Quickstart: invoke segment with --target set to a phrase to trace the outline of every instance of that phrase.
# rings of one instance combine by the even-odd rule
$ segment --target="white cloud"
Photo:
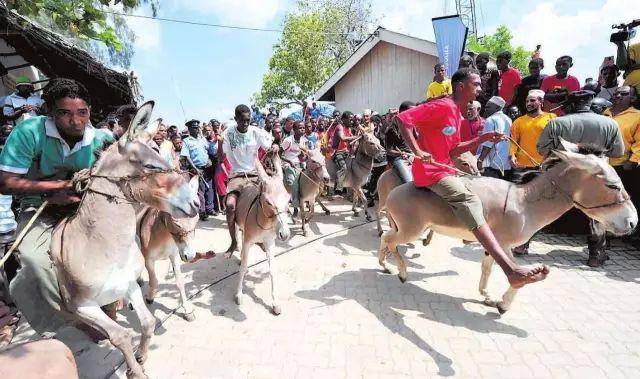
[[[127,17],[127,24],[132,29],[136,36],[134,45],[137,50],[153,51],[159,49],[161,45],[161,28],[160,21],[154,19],[134,17]],[[132,14],[137,15],[149,16],[142,9],[138,9]]]
[[[411,35],[415,37],[431,40],[434,40],[434,36],[433,27],[431,21],[432,18],[442,16],[444,13],[441,0],[416,0],[394,1],[379,0],[372,2],[372,11],[374,18],[377,18],[380,25],[388,29],[393,31]]]
[[[217,22],[230,25],[237,25],[251,27],[263,27],[267,26],[269,22],[277,16],[279,11],[283,4],[283,0],[180,0],[179,6],[195,12],[202,13],[215,16]]]

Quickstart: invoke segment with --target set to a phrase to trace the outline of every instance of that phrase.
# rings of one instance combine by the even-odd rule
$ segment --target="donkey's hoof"
[[[188,313],[183,314],[185,315],[183,316],[186,321],[191,322],[195,321],[195,315],[194,311],[192,311]]]
[[[407,278],[406,276],[402,276],[402,274],[398,274],[398,277],[401,282],[404,283],[406,282]]]
[[[132,311],[134,310],[133,306],[130,302],[128,305],[129,310]]]
[[[370,221],[368,222],[372,221],[372,217],[371,216],[367,214],[365,217],[367,221]]]
[[[150,305],[154,303],[154,299],[153,298],[151,299],[145,298],[145,302],[149,305]]]
[[[306,230],[302,232],[303,237],[307,237],[307,231]]]
[[[425,246],[429,245],[430,241],[430,240],[426,238],[422,240],[422,245]]]
[[[133,372],[131,368],[128,368],[126,372],[126,377],[129,379],[148,379],[148,377],[141,369],[140,372]]]
[[[243,301],[243,299],[242,295],[236,295],[235,297],[235,301],[237,305],[241,305]]]
[[[272,313],[277,316],[281,314],[282,310],[280,305],[273,305],[272,308]]]
[[[324,213],[326,214],[324,215],[330,215],[331,212],[328,210],[327,209]]]
[[[135,354],[135,358],[138,363],[142,365],[144,364],[147,358],[147,353],[143,354],[139,352],[136,352]]]
[[[354,217],[358,217],[360,216],[360,212],[359,211],[355,211],[353,212],[354,216]]]
[[[508,309],[504,307],[501,303],[497,303],[496,306],[496,307],[498,311],[501,315],[505,314],[508,310]]]

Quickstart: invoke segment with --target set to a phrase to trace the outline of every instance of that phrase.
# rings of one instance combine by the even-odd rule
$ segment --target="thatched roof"
[[[107,67],[97,61],[86,52],[76,47],[59,35],[41,27],[24,17],[8,9],[4,3],[0,1],[0,37],[13,47],[19,55],[50,78],[63,77],[74,79],[85,85],[89,91],[92,98],[92,118],[101,118],[122,104],[134,103],[137,99],[137,85],[134,78],[126,73],[121,73]]]

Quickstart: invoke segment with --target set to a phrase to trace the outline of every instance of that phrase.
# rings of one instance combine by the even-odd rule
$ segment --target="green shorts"
[[[445,200],[451,207],[455,215],[471,230],[475,230],[486,223],[484,216],[482,204],[478,196],[470,191],[466,186],[464,182],[461,178],[454,176],[450,176],[444,178],[428,187],[432,191]]]

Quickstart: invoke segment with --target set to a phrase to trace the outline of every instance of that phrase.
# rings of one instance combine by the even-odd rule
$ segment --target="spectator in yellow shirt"
[[[555,114],[542,111],[545,92],[535,89],[529,91],[526,100],[525,105],[527,113],[514,121],[511,130],[511,137],[513,140],[510,145],[510,154],[512,166],[519,169],[536,167],[544,158],[537,150],[536,146],[539,138],[542,132],[550,120],[557,117]],[[513,141],[517,142],[518,146]]]
[[[632,105],[637,99],[635,87],[624,85],[615,90],[612,100],[612,106],[609,110],[605,111],[605,115],[612,116],[619,126],[625,145],[625,151],[623,156],[619,158],[611,158],[609,162],[615,168],[624,168],[624,171],[629,171],[637,167],[640,162],[640,110],[636,109]]]
[[[452,88],[450,80],[446,78],[446,69],[444,64],[439,63],[434,66],[434,81],[430,83],[427,89],[426,98],[428,99],[452,94]]]

